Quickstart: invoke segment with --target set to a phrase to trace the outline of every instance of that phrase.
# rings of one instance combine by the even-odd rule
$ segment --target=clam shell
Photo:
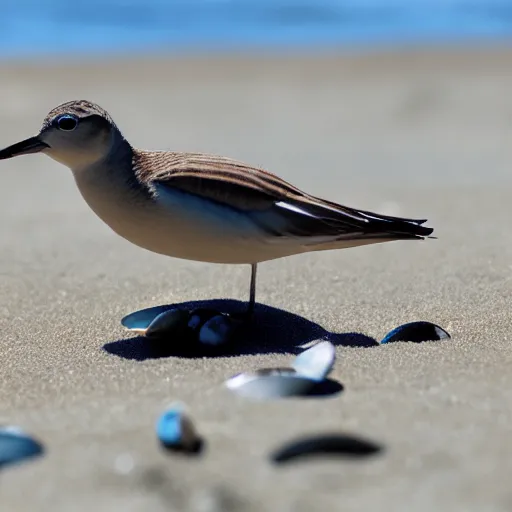
[[[173,338],[184,348],[196,350],[201,346],[206,349],[217,349],[233,340],[238,329],[242,323],[237,319],[213,309],[201,308],[190,310],[192,311],[165,306],[152,307],[134,312],[124,317],[121,322],[123,326],[132,331],[155,340]]]
[[[326,378],[333,368],[336,356],[336,351],[334,345],[328,341],[321,341],[310,348],[304,351],[296,357],[292,365],[298,374],[320,381]]]
[[[199,450],[201,441],[191,420],[184,411],[184,407],[178,404],[171,407],[163,413],[157,421],[156,430],[157,436],[161,443],[165,448],[190,452],[195,452]]]
[[[203,325],[209,321],[212,318],[216,316],[221,316],[217,310],[206,308],[198,308],[190,311],[188,325],[191,329],[195,331],[199,331]]]
[[[43,445],[31,437],[21,429],[17,427],[8,426],[6,427],[0,427],[0,467],[4,466],[8,464],[17,463],[29,458],[43,454]]]
[[[229,389],[241,396],[260,400],[272,398],[300,396],[308,394],[317,384],[317,380],[305,376],[298,373],[292,368],[269,368],[267,369],[260,369],[253,372],[241,373],[227,380],[226,385]]]
[[[175,309],[168,306],[155,306],[157,307],[148,308],[136,311],[129,314],[122,318],[121,323],[124,327],[134,332],[139,333],[144,335],[152,322],[160,315],[165,312],[174,310]]]
[[[154,318],[145,331],[145,336],[150,337],[179,336],[185,333],[189,319],[189,312],[176,309],[171,309],[161,313]]]
[[[359,458],[375,454],[381,451],[381,447],[375,443],[353,436],[338,434],[326,434],[318,436],[307,437],[293,441],[276,450],[271,456],[272,460],[277,463],[284,463],[299,458],[333,454],[355,458]]]
[[[205,322],[200,329],[198,335],[198,340],[202,345],[215,346],[224,345],[232,341],[239,325],[230,318],[223,315],[216,315]]]
[[[424,321],[419,321],[403,324],[399,326],[386,334],[386,336],[382,339],[381,344],[402,341],[415,342],[417,343],[427,341],[447,340],[451,338],[450,334],[438,325]]]

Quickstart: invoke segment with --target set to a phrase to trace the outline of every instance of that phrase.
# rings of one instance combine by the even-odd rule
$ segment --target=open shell
[[[325,379],[332,369],[335,363],[336,353],[335,347],[328,341],[321,341],[310,348],[304,351],[296,357],[292,365],[296,372],[304,376],[306,376],[319,381]]]
[[[134,312],[124,317],[121,321],[122,325],[131,331],[155,341],[165,343],[171,342],[177,347],[190,349],[199,348],[215,351],[230,344],[234,341],[242,322],[238,319],[211,309],[200,308],[189,310],[174,308],[167,306],[158,306],[151,308],[145,309]]]
[[[226,381],[226,386],[231,390],[241,396],[256,399],[270,399],[274,398],[306,396],[310,394],[319,383],[323,382],[332,369],[335,361],[335,348],[329,341],[322,341],[301,353],[293,362],[293,368],[266,368],[237,374]]]

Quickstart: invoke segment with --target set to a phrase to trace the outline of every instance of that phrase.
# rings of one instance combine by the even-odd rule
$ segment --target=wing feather
[[[242,212],[263,229],[277,238],[300,238],[305,243],[323,243],[336,240],[364,238],[422,238],[431,234],[433,230],[420,225],[426,221],[387,216],[344,206],[309,195],[280,178],[268,172],[228,158],[196,153],[145,153],[146,158],[151,159],[150,165],[138,165],[139,175],[148,185],[171,188]],[[144,158],[144,152],[139,152],[139,158]],[[150,173],[144,174],[144,169],[151,169]]]

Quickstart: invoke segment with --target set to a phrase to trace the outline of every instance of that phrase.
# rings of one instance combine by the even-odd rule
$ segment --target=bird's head
[[[38,134],[8,147],[0,151],[0,160],[22,155],[41,152],[72,169],[84,168],[107,157],[116,141],[121,135],[116,125],[107,112],[96,104],[83,100],[66,102],[58,106],[49,112],[45,118]]]

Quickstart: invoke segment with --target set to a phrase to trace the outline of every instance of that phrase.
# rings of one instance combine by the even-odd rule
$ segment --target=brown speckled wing
[[[273,203],[290,195],[302,195],[301,191],[275,176],[265,171],[232,159],[219,156],[194,153],[149,152],[137,152],[135,169],[142,182],[163,184],[244,210],[264,209],[270,207]]]
[[[195,153],[151,152],[134,151],[134,166],[138,179],[150,187],[156,185],[188,193],[245,212],[263,228],[275,236],[308,237],[322,240],[326,238],[339,239],[395,235],[399,238],[412,238],[427,236],[432,230],[421,226],[422,221],[385,216],[350,208],[308,195],[280,178],[268,172],[225,157]]]

